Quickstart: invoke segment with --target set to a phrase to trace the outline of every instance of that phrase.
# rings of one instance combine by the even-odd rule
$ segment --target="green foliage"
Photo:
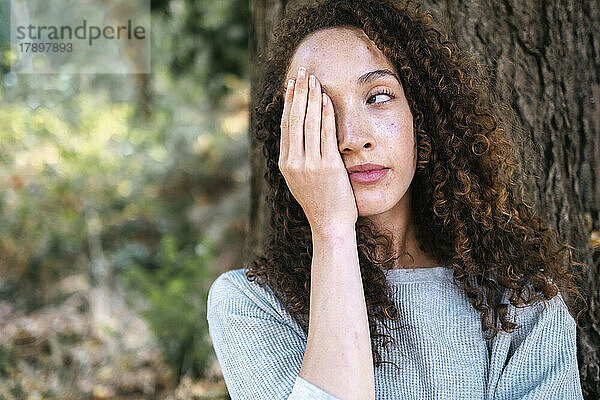
[[[228,75],[245,76],[248,70],[249,58],[248,46],[249,38],[250,10],[250,2],[246,0],[206,0],[200,1],[192,0],[172,1],[181,7],[185,16],[180,30],[183,34],[175,39],[177,43],[173,43],[173,56],[171,62],[171,68],[177,73],[188,71],[195,71],[199,83],[205,86],[210,96],[222,97],[228,90],[223,79]]]
[[[202,238],[194,248],[179,249],[176,237],[169,235],[164,235],[156,260],[161,268],[154,270],[150,270],[139,263],[139,255],[130,258],[131,265],[126,269],[124,275],[131,288],[141,293],[147,301],[143,314],[163,349],[164,358],[176,369],[178,377],[188,374],[195,376],[202,376],[209,363],[211,354],[210,346],[207,342],[206,303],[207,291],[206,284],[212,277],[210,273],[210,265],[214,260],[214,246],[208,238]]]
[[[14,350],[8,348],[4,346],[0,345],[0,377],[3,381],[9,378],[17,359],[17,357]]]
[[[144,140],[136,145],[132,144],[141,133],[130,126],[133,107],[126,103],[110,103],[99,90],[94,98],[85,92],[74,97],[74,102],[66,102],[51,110],[43,106],[31,112],[26,105],[14,102],[0,109],[0,139],[3,143],[0,160],[0,174],[7,185],[0,194],[0,212],[3,222],[0,226],[0,244],[3,254],[0,265],[4,278],[1,283],[7,287],[18,281],[22,293],[36,293],[37,297],[18,296],[24,300],[30,300],[26,307],[33,308],[47,300],[39,291],[71,273],[87,268],[87,264],[112,249],[121,226],[149,215],[159,215],[157,203],[141,201],[153,189],[141,168],[149,172],[158,167],[152,157],[152,148],[160,149],[157,132],[146,131]],[[104,248],[94,248],[95,240],[101,240]],[[123,156],[136,147],[140,149],[138,153]],[[68,109],[77,113],[69,119]]]
[[[202,376],[214,352],[207,340],[206,293],[216,271],[225,269],[222,259],[237,263],[247,212],[247,186],[249,171],[247,156],[248,85],[247,76],[247,2],[198,2],[174,0],[151,3],[155,11],[168,9],[169,13],[152,15],[152,73],[145,82],[139,76],[115,75],[18,75],[10,72],[5,42],[0,42],[0,229],[0,301],[9,302],[16,312],[27,314],[40,307],[59,303],[65,299],[64,284],[72,276],[82,276],[90,286],[115,286],[124,282],[130,291],[128,297],[135,309],[138,305],[176,375]],[[21,360],[8,349],[0,348],[0,380],[11,371],[9,365]],[[40,375],[64,376],[47,363],[36,363]],[[194,54],[189,64],[177,61],[180,54],[190,51]],[[203,16],[200,30],[190,27],[200,9]],[[168,61],[178,64],[177,71]]]

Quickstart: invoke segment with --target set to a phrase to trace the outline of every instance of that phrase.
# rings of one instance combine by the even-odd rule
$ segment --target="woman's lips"
[[[363,172],[351,172],[349,175],[351,181],[355,183],[364,184],[368,184],[375,183],[382,179],[388,172],[388,168],[383,168],[385,169],[380,169],[367,171]]]

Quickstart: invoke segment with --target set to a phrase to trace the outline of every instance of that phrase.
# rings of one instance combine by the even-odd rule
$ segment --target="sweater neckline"
[[[447,279],[453,280],[453,268],[449,266],[439,266],[435,267],[425,267],[402,269],[383,270],[386,277],[389,282],[418,282],[437,281]]]

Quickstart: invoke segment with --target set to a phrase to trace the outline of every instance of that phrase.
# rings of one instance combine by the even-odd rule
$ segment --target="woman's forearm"
[[[313,254],[311,270],[311,285],[308,340],[300,373],[301,377],[337,397],[344,400],[357,399],[375,399],[373,362],[366,306],[359,264],[355,230],[353,225],[346,228],[339,227],[328,231],[313,231]]]

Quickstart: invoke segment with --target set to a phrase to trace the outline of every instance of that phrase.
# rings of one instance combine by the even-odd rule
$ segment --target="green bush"
[[[142,307],[142,313],[162,347],[165,359],[177,372],[178,377],[188,374],[195,376],[203,376],[211,357],[211,346],[207,341],[206,304],[207,292],[206,283],[211,281],[210,265],[214,260],[214,246],[208,238],[201,238],[195,247],[180,249],[175,236],[166,234],[162,239],[160,249],[155,257],[160,266],[157,270],[144,267],[139,256],[130,257],[130,265],[124,269],[122,275],[131,289],[142,295],[146,302]]]
[[[0,278],[0,301],[8,301],[16,312],[29,313],[35,309],[60,302],[76,288],[65,288],[63,284],[72,275],[80,277],[91,287],[102,285],[113,287],[122,280],[133,293],[130,298],[134,307],[139,307],[178,376],[189,374],[200,378],[214,354],[208,339],[205,312],[207,290],[215,271],[224,268],[216,261],[236,263],[247,209],[249,167],[247,157],[248,64],[247,29],[250,3],[237,0],[225,3],[216,0],[172,2],[152,1],[152,74],[144,78],[119,75],[25,75],[10,73],[6,29],[0,28]],[[9,349],[0,349],[0,376],[14,360]],[[0,7],[0,20],[6,19],[6,7]]]

